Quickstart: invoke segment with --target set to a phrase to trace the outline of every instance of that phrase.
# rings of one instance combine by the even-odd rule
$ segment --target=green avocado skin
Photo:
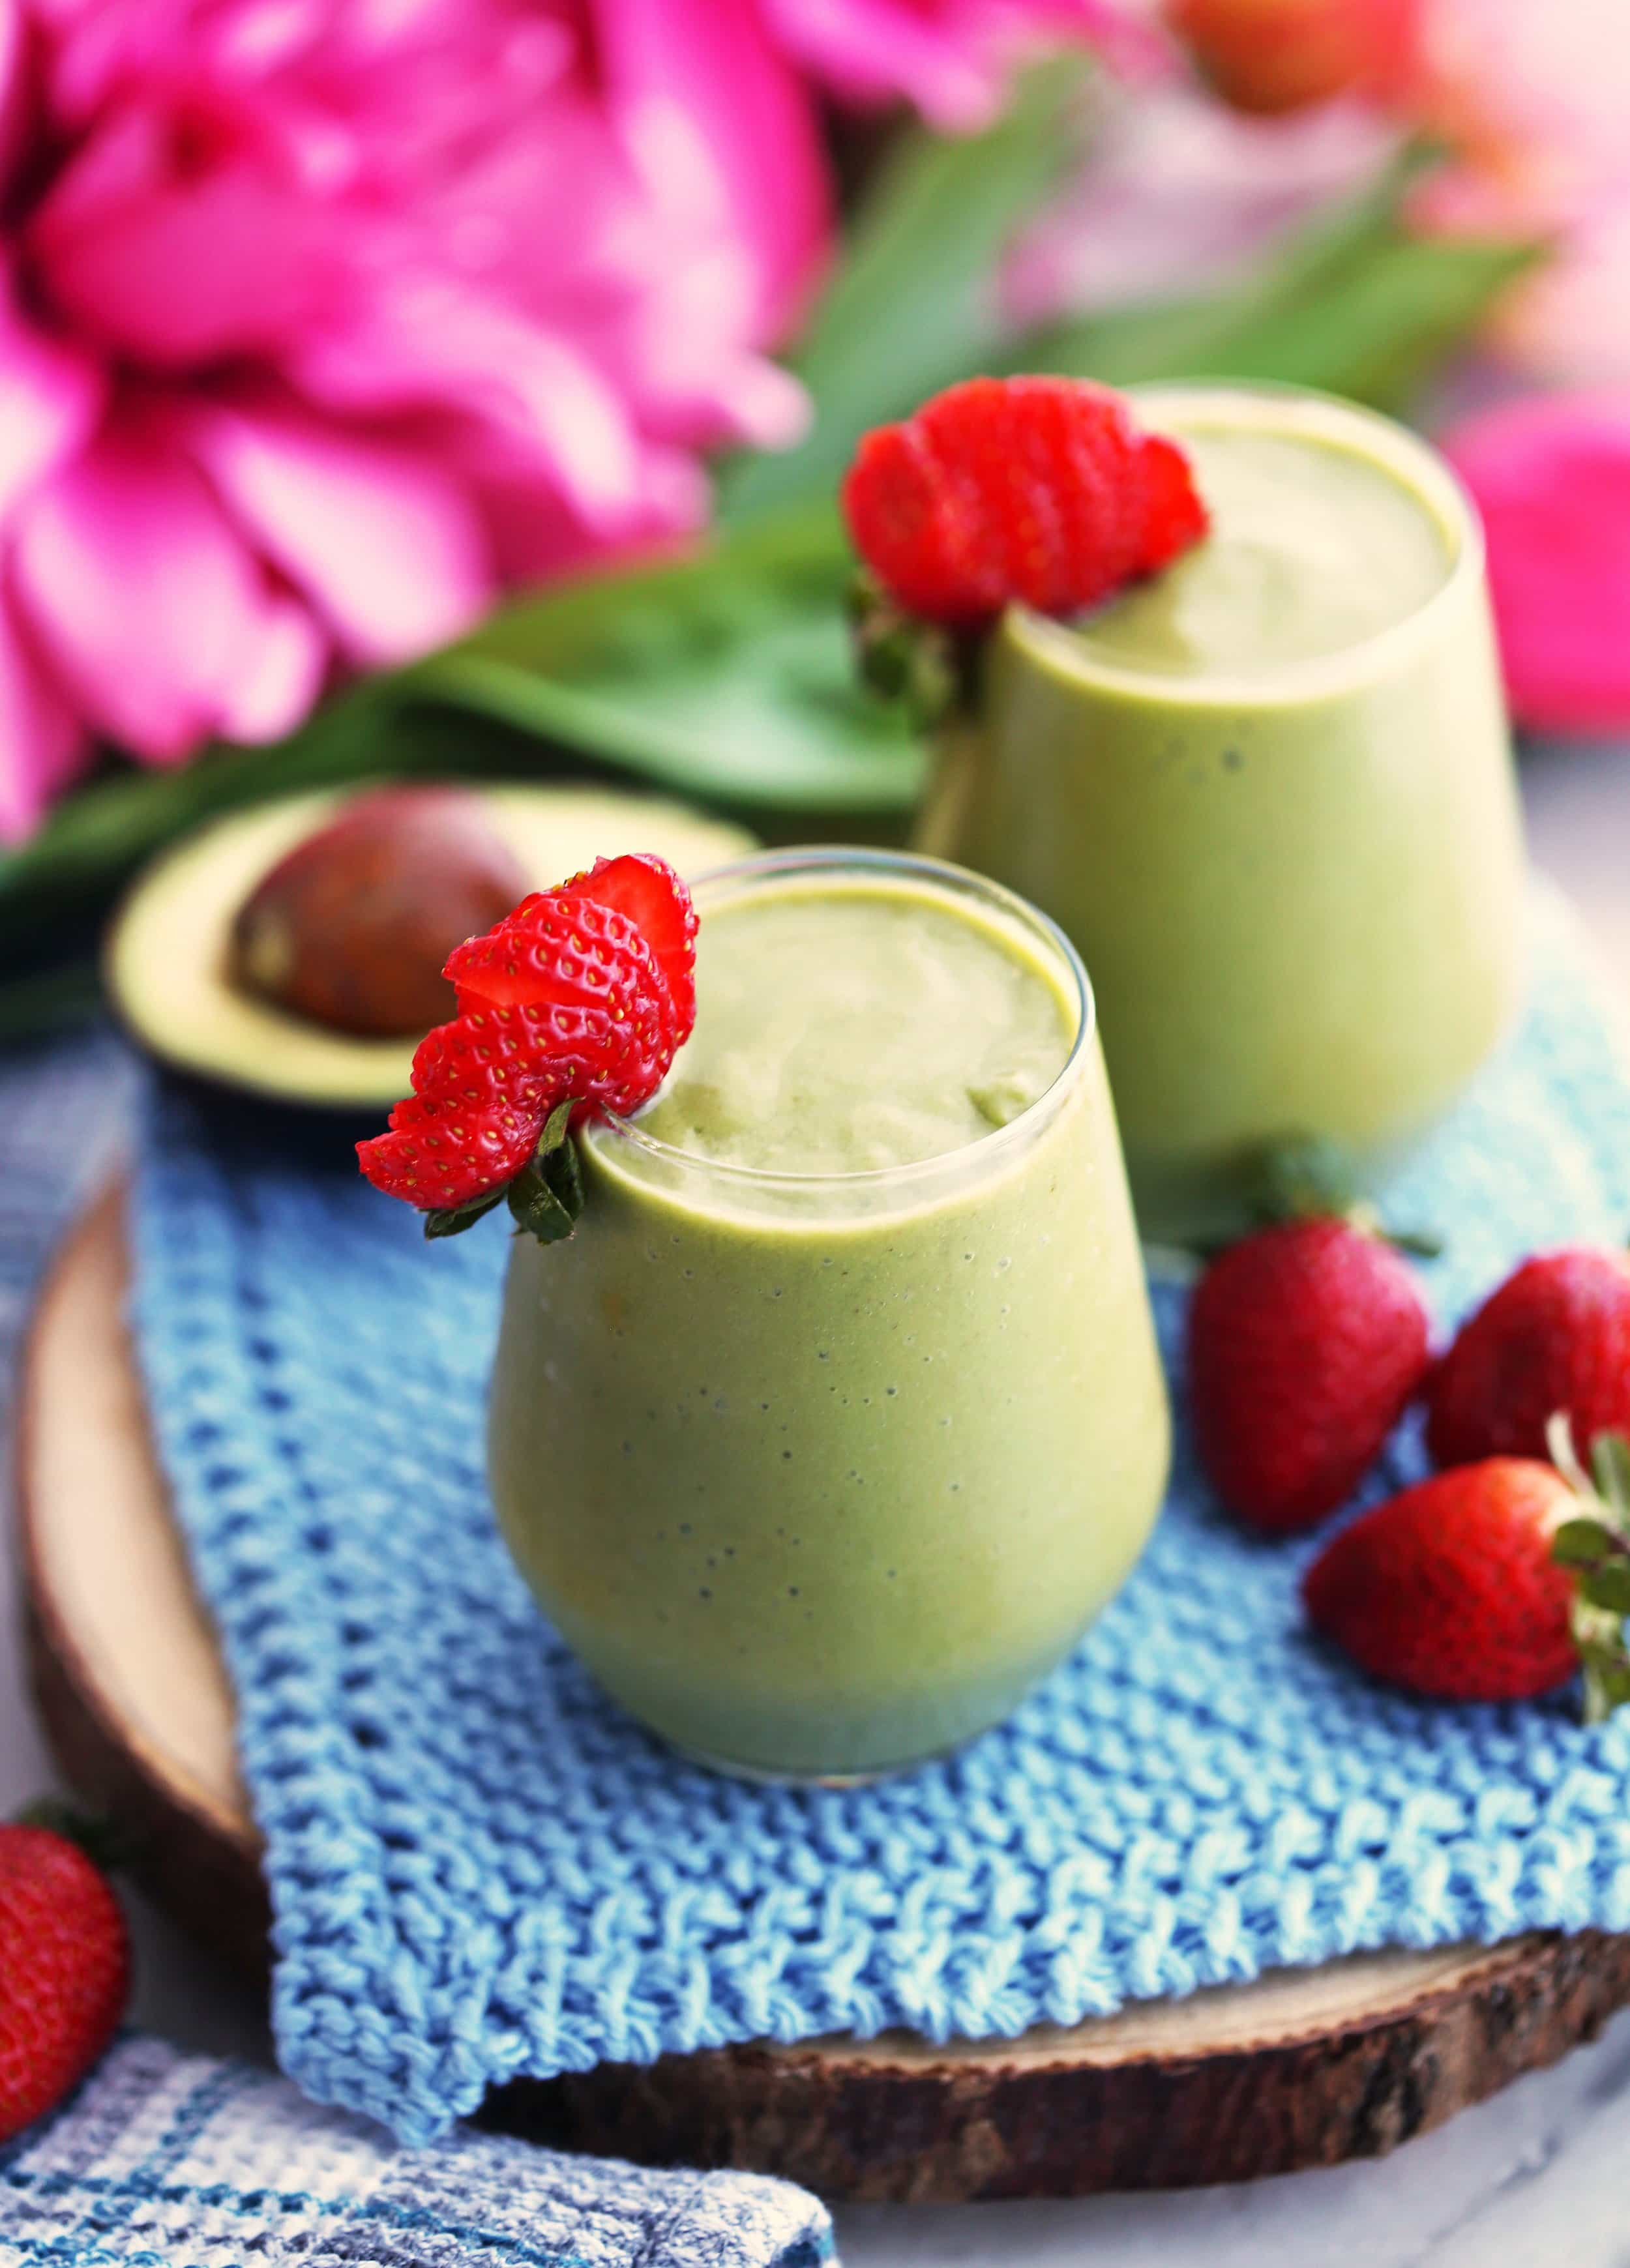
[[[1141,1228],[1170,1240],[1239,1225],[1242,1196],[1267,1148],[1314,1137],[1339,1144],[1367,1179],[1380,1174],[1450,1103],[1509,1026],[1522,997],[1523,851],[1511,756],[1479,555],[1476,571],[1447,572],[1417,606],[1346,654],[1323,657],[1305,620],[1287,624],[1288,659],[1275,667],[1258,580],[1239,632],[1250,667],[1228,673],[1228,611],[1213,586],[1201,615],[1221,650],[1173,666],[1170,613],[1156,608],[1142,667],[1136,625],[1093,637],[1011,609],[992,635],[977,715],[948,729],[918,845],[991,873],[1051,913],[1080,948],[1090,975]]]

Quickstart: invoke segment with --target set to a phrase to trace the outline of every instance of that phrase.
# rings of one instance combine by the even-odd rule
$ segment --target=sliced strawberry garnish
[[[1167,440],[1154,444],[1138,428],[1126,401],[1106,387],[1063,378],[970,379],[933,397],[911,418],[864,436],[843,490],[843,504],[855,546],[889,598],[909,613],[955,628],[977,628],[1015,598],[1048,615],[1066,615],[1097,604],[1134,576],[1164,564],[1205,531],[1206,519],[1181,450]]]
[[[473,1000],[457,1020],[430,1033],[416,1052],[412,1073],[416,1094],[439,1103],[489,1091],[519,1113],[542,1119],[557,1101],[570,1099],[587,1108],[627,1116],[653,1094],[671,1062],[676,1046],[664,981],[650,960],[644,995],[620,990],[616,1005],[543,1001],[533,1005],[498,1008]]]
[[[530,1160],[541,1130],[542,1116],[520,1113],[502,1104],[478,1109],[453,1101],[442,1106],[411,1096],[393,1109],[389,1130],[358,1145],[358,1154],[363,1173],[375,1187],[427,1212],[461,1209],[508,1182]]]
[[[557,890],[532,895],[490,931],[458,946],[446,961],[445,973],[456,987],[461,1008],[535,1005],[543,1002],[625,1008],[661,976],[650,947],[633,921],[622,911],[576,897],[570,884]]]
[[[1198,491],[1189,458],[1174,442],[1162,436],[1147,436],[1142,444],[1141,459],[1147,486],[1144,523],[1138,562],[1139,572],[1158,572],[1202,538],[1208,529],[1208,516]]]
[[[690,893],[673,868],[653,854],[629,854],[601,861],[564,887],[567,895],[577,900],[586,899],[626,916],[646,941],[667,979],[676,1012],[688,1026],[694,1017],[694,961],[698,921]]]
[[[660,859],[632,858],[605,861],[557,889],[531,895],[490,932],[456,948],[444,971],[455,984],[461,1013],[423,1040],[412,1062],[413,1094],[393,1110],[388,1132],[358,1145],[362,1171],[377,1186],[435,1216],[466,1211],[507,1189],[518,1218],[533,1228],[576,1185],[564,1143],[568,1119],[593,1111],[631,1114],[653,1094],[694,1023],[694,910],[683,884]]]

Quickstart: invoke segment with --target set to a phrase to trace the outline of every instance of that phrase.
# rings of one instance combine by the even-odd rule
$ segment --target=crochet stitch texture
[[[1210,1502],[1181,1434],[1170,1498],[1140,1570],[1073,1656],[1008,1723],[950,1760],[859,1792],[802,1792],[737,1785],[679,1763],[601,1698],[538,1616],[496,1535],[482,1477],[482,1402],[506,1239],[488,1229],[435,1248],[328,1151],[325,1165],[251,1116],[159,1090],[148,1116],[135,1213],[139,1344],[162,1455],[237,1692],[243,1767],[266,1843],[276,1919],[275,2027],[284,2066],[311,2095],[379,2117],[411,2140],[437,2135],[499,2080],[740,2041],[905,2025],[933,2037],[1005,2036],[1362,1948],[1494,1940],[1537,1926],[1630,1928],[1630,1712],[1586,1731],[1570,1697],[1517,1708],[1442,1708],[1380,1690],[1318,1647],[1301,1624],[1295,1586],[1314,1543],[1266,1544],[1236,1532]],[[1565,916],[1548,902],[1537,913],[1537,979],[1524,1027],[1388,1197],[1390,1218],[1444,1233],[1447,1255],[1424,1272],[1444,1323],[1486,1292],[1518,1256],[1562,1241],[1630,1236],[1630,1062]],[[1423,1469],[1407,1425],[1368,1491],[1381,1494]],[[1181,1295],[1158,1299],[1168,1351],[1179,1337]]]

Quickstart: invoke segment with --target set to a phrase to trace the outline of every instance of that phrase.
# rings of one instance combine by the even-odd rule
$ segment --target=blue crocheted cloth
[[[346,1158],[302,1152],[294,1132],[167,1092],[149,1113],[136,1216],[139,1341],[162,1454],[238,1692],[243,1767],[262,1829],[276,1914],[275,2020],[282,2062],[306,2090],[424,2139],[475,2106],[490,2082],[733,2042],[906,2025],[932,2036],[1007,2035],[1364,1948],[1494,1939],[1533,1926],[1630,1928],[1630,1712],[1587,1732],[1569,1696],[1525,1708],[1441,1708],[1376,1689],[1309,1639],[1295,1600],[1309,1546],[1252,1542],[1218,1515],[1181,1440],[1171,1498],[1140,1572],[1072,1660],[1008,1723],[954,1759],[858,1793],[793,1792],[741,1786],[678,1763],[600,1697],[537,1616],[496,1536],[482,1480],[481,1408],[506,1239],[493,1226],[427,1248],[411,1216],[361,1186]],[[1600,990],[1559,909],[1537,916],[1537,982],[1526,1027],[1390,1198],[1396,1220],[1431,1222],[1450,1242],[1427,1277],[1444,1323],[1537,1246],[1630,1234],[1630,1071]],[[1394,1487],[1421,1468],[1405,1430],[1371,1488]],[[1162,1328],[1176,1342],[1179,1294],[1164,1291]]]

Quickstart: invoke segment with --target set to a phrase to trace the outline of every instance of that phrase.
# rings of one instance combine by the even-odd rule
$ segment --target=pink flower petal
[[[313,706],[321,690],[329,659],[329,639],[307,607],[294,598],[272,598],[267,601],[246,670],[233,680],[222,703],[218,726],[226,738],[243,742],[276,741],[292,731]]]
[[[89,759],[92,743],[72,711],[45,673],[7,608],[0,605],[0,840],[20,841],[38,823],[53,795],[71,780]]]
[[[752,328],[773,337],[800,312],[825,256],[831,219],[825,161],[810,96],[768,29],[760,0],[592,0],[599,49],[611,107],[637,141],[659,145],[663,165],[653,181],[691,202],[698,225],[747,250],[755,271]]]
[[[1521,400],[1475,415],[1442,438],[1442,445],[1481,509],[1487,534],[1490,579],[1509,696],[1518,719],[1541,730],[1610,732],[1630,728],[1630,392],[1611,395],[1565,395]]]
[[[8,521],[20,497],[85,442],[101,413],[107,382],[92,358],[46,335],[22,316],[9,272],[0,266],[0,526]]]
[[[1353,194],[1372,178],[1397,143],[1397,129],[1374,109],[1356,103],[1332,103],[1280,118],[1247,117],[1182,81],[1102,107],[1081,166],[1055,199],[1022,231],[1006,264],[1002,284],[1007,312],[1016,323],[1036,323],[1067,313],[1214,291],[1334,199]]]
[[[39,121],[40,110],[29,63],[26,22],[20,0],[0,0],[0,183],[9,183],[32,127]]]
[[[626,406],[613,386],[568,337],[497,301],[422,276],[379,291],[372,306],[359,308],[352,320],[317,331],[286,359],[301,390],[337,408],[366,415],[452,408],[529,446],[540,466],[549,468],[576,511],[608,534],[623,525],[638,501],[638,446]]]
[[[762,0],[776,34],[794,56],[849,100],[873,105],[902,94],[936,125],[948,131],[968,131],[987,123],[999,105],[1009,70],[1028,48],[1068,41],[1101,47],[1118,67],[1145,74],[1159,67],[1165,49],[1140,11],[1108,0]]]
[[[485,451],[464,461],[473,493],[479,498],[495,566],[506,585],[527,586],[589,567],[605,550],[593,531],[564,506],[557,485],[539,477],[535,468]],[[690,534],[705,525],[710,497],[707,481],[690,453],[651,446],[641,453],[638,508],[623,532],[619,550],[637,551]]]
[[[29,257],[48,298],[92,337],[156,369],[180,368],[210,358],[274,349],[299,328],[322,320],[344,289],[340,238],[266,129],[245,107],[202,92],[114,113],[101,122],[53,187],[26,232]]]
[[[277,598],[198,472],[153,420],[125,416],[25,504],[17,519],[14,575],[18,600],[63,685],[97,730],[155,762],[178,762],[218,730],[265,725],[272,711],[292,723],[301,697],[315,692],[315,672],[307,659],[303,677],[289,665],[290,630],[286,602]],[[265,689],[268,671],[283,689],[280,705]]]
[[[247,402],[202,410],[192,428],[193,446],[221,496],[262,550],[319,608],[347,655],[365,665],[404,659],[447,641],[466,628],[492,593],[480,516],[455,478],[430,458],[322,422],[293,405]]]

